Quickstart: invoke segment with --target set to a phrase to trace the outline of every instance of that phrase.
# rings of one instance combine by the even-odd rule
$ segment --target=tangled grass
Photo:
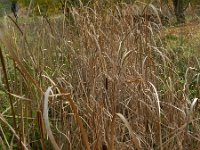
[[[184,63],[179,64],[183,59],[182,54],[177,55],[176,49],[170,49],[169,45],[165,48],[165,41],[160,36],[162,26],[144,17],[135,17],[135,6],[120,4],[105,9],[81,7],[82,8],[72,8],[66,15],[49,18],[45,17],[39,18],[35,17],[26,23],[19,22],[17,27],[8,19],[4,20],[5,25],[0,33],[1,44],[2,84],[0,88],[1,93],[0,134],[0,141],[3,149],[89,149],[139,149],[194,149],[198,149],[200,145],[199,106],[199,73],[200,69],[199,58],[193,57],[185,58]]]

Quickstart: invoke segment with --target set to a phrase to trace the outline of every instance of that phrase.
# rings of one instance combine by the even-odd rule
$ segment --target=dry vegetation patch
[[[27,24],[19,25],[23,32],[23,36],[12,23],[8,21],[7,28],[1,31],[0,36],[3,55],[1,59],[5,64],[3,81],[10,87],[9,95],[12,100],[10,105],[14,107],[14,113],[11,113],[9,105],[5,103],[6,109],[1,109],[1,121],[5,123],[3,117],[13,126],[13,118],[17,119],[15,131],[20,138],[22,144],[17,142],[18,138],[14,137],[15,146],[23,146],[29,149],[50,149],[51,147],[63,149],[133,149],[180,149],[187,148],[196,149],[200,146],[198,101],[199,93],[199,58],[190,63],[190,58],[184,66],[177,66],[183,55],[176,55],[175,51],[167,49],[160,35],[160,25],[153,26],[152,22],[141,17],[135,20],[133,14],[129,12],[130,8],[122,9],[118,5],[110,9],[102,10],[84,7],[80,9],[72,8],[68,17],[64,16],[55,19],[51,18],[38,18]],[[11,147],[12,135],[3,136],[3,142],[7,147]],[[6,123],[1,129],[1,133],[9,132],[9,127]],[[170,35],[178,30],[171,29],[164,31]],[[7,87],[2,85],[2,91],[8,92]],[[4,96],[2,102],[7,101],[8,97]],[[127,10],[125,17],[121,15]],[[47,140],[47,133],[50,138]]]

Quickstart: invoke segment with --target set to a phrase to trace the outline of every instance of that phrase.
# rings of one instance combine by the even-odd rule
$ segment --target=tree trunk
[[[174,7],[174,11],[177,19],[177,22],[178,24],[185,23],[185,19],[184,8],[185,4],[184,6],[184,0],[173,0]]]

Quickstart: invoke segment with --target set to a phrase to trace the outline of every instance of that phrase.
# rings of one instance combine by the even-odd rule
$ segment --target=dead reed
[[[199,69],[199,60],[194,60],[193,65],[189,68],[190,63],[184,65],[189,67],[184,74],[182,81],[174,59],[175,55],[171,50],[165,49],[163,42],[160,38],[159,34],[161,26],[144,17],[135,17],[136,11],[135,6],[123,4],[117,4],[105,9],[97,7],[92,8],[84,7],[70,9],[68,16],[64,16],[45,18],[39,17],[32,18],[29,22],[19,23],[17,27],[8,19],[5,30],[0,32],[1,48],[3,49],[1,58],[2,64],[3,84],[0,90],[6,93],[1,99],[1,103],[5,106],[1,110],[0,119],[2,124],[0,130],[1,142],[6,148],[15,147],[29,149],[110,149],[136,149],[140,150],[145,149],[197,149],[200,145],[199,112],[198,114],[199,94],[198,80],[199,74],[195,73],[193,68]],[[191,78],[195,78],[197,92],[191,96],[190,90]],[[13,100],[9,104],[6,102],[8,98]],[[9,136],[4,134],[10,132]]]

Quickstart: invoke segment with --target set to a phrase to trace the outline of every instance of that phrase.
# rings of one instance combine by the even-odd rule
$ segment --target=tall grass
[[[38,17],[33,18],[28,22],[23,23],[19,21],[18,28],[8,19],[0,32],[2,59],[2,85],[0,90],[2,94],[1,101],[2,108],[0,116],[1,126],[0,131],[2,147],[24,149],[139,149],[198,149],[200,137],[198,104],[199,100],[199,59],[188,58],[181,71],[178,63],[182,61],[173,49],[166,49],[160,36],[161,26],[142,15],[137,16],[136,6],[121,4],[117,4],[105,9],[99,7],[89,8],[83,6],[79,8],[71,8],[68,15],[48,18]],[[196,92],[191,93],[191,85]],[[12,100],[9,105],[8,99]]]

